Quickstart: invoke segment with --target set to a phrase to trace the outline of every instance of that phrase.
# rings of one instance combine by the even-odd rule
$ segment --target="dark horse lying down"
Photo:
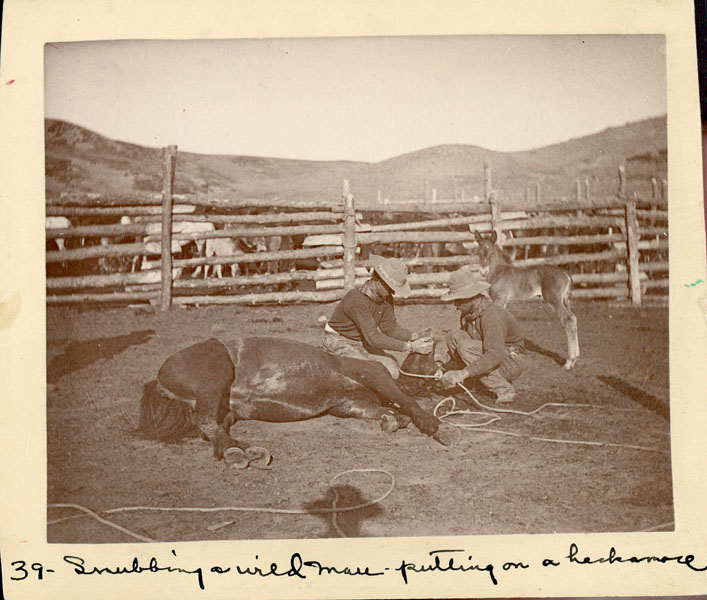
[[[215,456],[239,468],[268,465],[272,457],[266,449],[241,443],[229,436],[230,427],[238,420],[281,422],[299,421],[327,414],[337,416],[381,421],[382,429],[392,432],[412,422],[419,430],[448,446],[458,440],[458,429],[439,429],[439,421],[421,408],[415,400],[404,393],[382,364],[374,362],[332,355],[319,348],[296,341],[273,338],[247,338],[227,342],[213,338],[178,351],[164,362],[155,380],[145,385],[140,411],[139,434],[163,440],[177,439],[198,428],[202,436],[212,441]],[[430,374],[435,370],[432,355],[411,354],[404,362],[403,371]],[[410,390],[419,380],[407,383]]]

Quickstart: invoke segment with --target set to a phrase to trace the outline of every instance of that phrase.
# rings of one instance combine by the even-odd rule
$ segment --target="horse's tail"
[[[155,379],[145,384],[140,404],[139,422],[138,428],[132,432],[137,436],[147,439],[156,439],[160,441],[174,441],[196,431],[191,418],[192,408],[186,403],[165,395],[163,389]]]

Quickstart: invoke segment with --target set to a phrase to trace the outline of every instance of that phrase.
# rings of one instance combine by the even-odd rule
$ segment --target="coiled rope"
[[[336,517],[338,513],[348,512],[363,509],[380,503],[391,494],[395,486],[395,476],[387,470],[371,468],[345,470],[333,476],[328,483],[334,494],[331,508],[289,509],[282,509],[262,507],[171,507],[137,506],[122,507],[101,511],[103,515],[127,512],[145,511],[162,512],[199,512],[203,513],[220,512],[255,512],[275,514],[303,515],[310,514],[331,514],[333,526],[341,537],[346,537],[343,531],[339,528]],[[339,496],[334,484],[337,479],[351,473],[382,473],[390,479],[389,488],[380,496],[372,500],[356,505],[344,507],[338,507]],[[95,512],[81,505],[69,503],[48,504],[48,508],[70,508],[84,512],[84,514],[70,516],[48,521],[46,525],[52,525],[87,515],[104,524],[143,542],[156,542],[157,540],[135,533],[111,521],[105,519]],[[233,524],[236,520],[230,520],[211,525],[207,529],[214,531]]]
[[[499,420],[500,416],[488,413],[456,408],[456,400],[451,395],[440,401],[435,407],[433,413],[440,421],[446,424],[464,429],[509,436],[543,442],[576,445],[584,445],[598,447],[611,447],[663,453],[668,451],[644,446],[579,440],[570,440],[530,436],[512,432],[483,428],[487,425]],[[484,405],[474,397],[470,390],[461,383],[455,384],[460,387],[477,407],[493,413],[503,413],[524,416],[532,416],[548,407],[569,407],[606,409],[606,406],[586,404],[546,403],[529,412],[510,409],[497,408]],[[475,424],[463,423],[456,423],[447,419],[460,415],[483,415],[491,418],[487,422]],[[416,378],[441,380],[438,375],[426,375],[411,373],[400,370],[401,374]],[[440,415],[439,410],[441,406],[451,401],[452,405],[450,410]],[[607,407],[614,411],[625,412],[632,412],[632,409],[626,409]]]

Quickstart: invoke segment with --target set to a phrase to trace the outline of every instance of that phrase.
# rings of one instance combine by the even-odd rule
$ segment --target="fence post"
[[[620,199],[625,200],[626,198],[626,180],[625,167],[620,165],[618,169],[619,173],[619,190],[618,194]]]
[[[348,179],[343,181],[344,215],[344,224],[343,245],[344,253],[343,257],[344,269],[344,291],[347,292],[355,287],[355,259],[357,242],[356,237],[356,219],[354,203],[354,196],[350,192],[349,183]]]
[[[496,234],[497,244],[502,247],[504,239],[502,225],[502,216],[500,207],[496,199],[491,195],[489,202],[491,213],[491,225],[492,229]]]
[[[619,192],[620,198],[625,201],[626,242],[628,262],[628,271],[630,287],[630,292],[632,303],[636,305],[640,305],[642,300],[641,295],[638,242],[640,238],[638,228],[638,223],[636,209],[636,202],[634,198],[626,199],[626,181],[625,168],[620,165],[619,170],[620,185]]]
[[[172,295],[172,259],[171,252],[172,230],[172,217],[173,191],[177,146],[172,145],[163,148],[163,171],[162,194],[161,251],[161,311],[168,311],[171,305]]]
[[[484,162],[484,198],[486,202],[490,201],[492,193],[492,186],[491,171],[490,166],[488,162]]]
[[[536,180],[535,185],[535,199],[537,204],[539,204],[541,200],[540,193],[540,182]]]
[[[581,200],[581,183],[579,178],[576,178],[575,187],[575,199],[578,204]]]

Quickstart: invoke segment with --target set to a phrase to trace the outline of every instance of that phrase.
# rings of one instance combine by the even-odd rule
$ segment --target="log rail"
[[[649,290],[664,297],[668,287],[668,199],[659,197],[644,199],[627,195],[625,172],[620,168],[617,197],[581,199],[581,186],[577,184],[577,199],[569,202],[498,202],[494,197],[487,166],[484,202],[356,202],[345,180],[340,202],[321,200],[292,202],[279,198],[261,199],[207,198],[173,193],[176,147],[164,151],[162,193],[123,194],[64,193],[47,199],[46,216],[66,216],[74,226],[46,231],[46,241],[65,240],[64,250],[47,249],[47,304],[96,303],[150,303],[166,310],[172,305],[239,304],[280,304],[335,301],[369,275],[369,251],[399,251],[411,270],[412,300],[436,300],[443,294],[452,270],[464,266],[477,271],[475,234],[496,232],[519,266],[554,265],[570,270],[573,280],[572,297],[586,299],[627,299],[639,305]],[[303,246],[223,256],[186,256],[174,250],[193,241],[228,238],[238,240],[306,238]],[[247,273],[210,279],[178,277],[174,274],[219,265],[235,265]],[[213,223],[214,230],[194,233],[171,232],[174,224],[180,222]],[[127,267],[137,257],[161,257],[157,269],[133,271]],[[118,263],[118,270],[101,271],[104,266]],[[79,261],[84,271],[66,267]],[[537,256],[539,248],[554,250]],[[154,233],[156,223],[161,223],[161,233]],[[127,215],[130,223],[118,222]],[[161,252],[172,245],[172,252]]]

